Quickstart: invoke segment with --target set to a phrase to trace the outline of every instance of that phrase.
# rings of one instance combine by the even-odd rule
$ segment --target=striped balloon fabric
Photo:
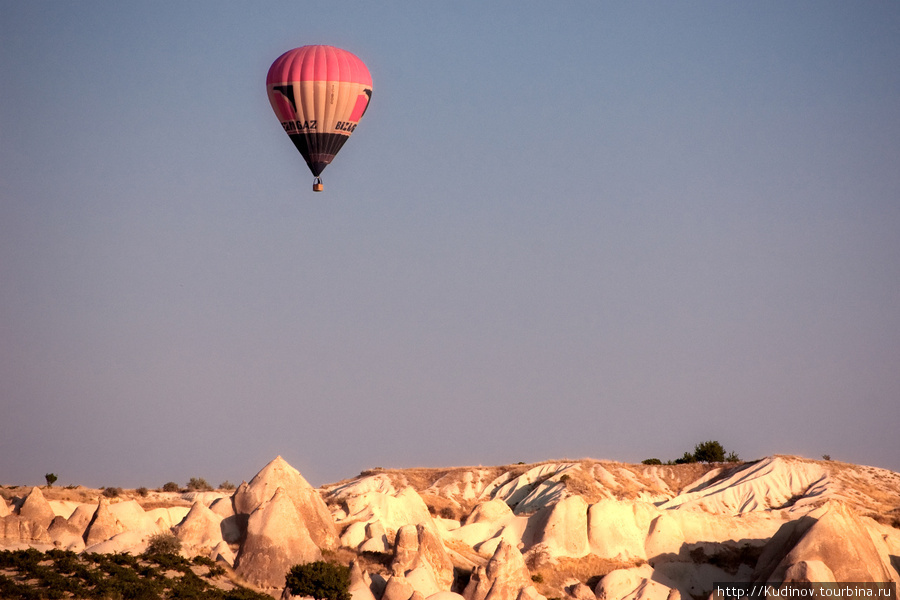
[[[354,54],[335,47],[323,45],[308,45],[288,51],[275,60],[269,70],[267,78],[267,93],[273,109],[282,126],[305,160],[321,189],[321,182],[318,178],[356,128],[367,108],[372,94],[372,78],[365,64]]]

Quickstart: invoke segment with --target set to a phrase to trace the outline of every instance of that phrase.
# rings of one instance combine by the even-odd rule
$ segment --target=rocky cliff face
[[[154,533],[173,531],[182,542],[185,554],[208,556],[233,569],[242,580],[277,597],[282,596],[285,572],[294,564],[328,558],[354,563],[352,593],[355,600],[541,600],[548,597],[591,600],[703,598],[711,593],[713,582],[900,581],[900,474],[868,467],[777,456],[750,463],[715,465],[632,465],[588,460],[485,468],[378,470],[317,490],[279,456],[232,494],[214,493],[186,497],[157,495],[147,510],[134,500],[106,500],[61,508],[35,488],[0,506],[0,547],[26,547],[140,553]]]

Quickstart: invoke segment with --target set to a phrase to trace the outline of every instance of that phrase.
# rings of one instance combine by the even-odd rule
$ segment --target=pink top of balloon
[[[365,64],[356,56],[349,52],[332,46],[322,45],[307,45],[286,52],[274,61],[268,72],[267,85],[296,81],[327,81],[357,83],[372,86],[372,78]]]

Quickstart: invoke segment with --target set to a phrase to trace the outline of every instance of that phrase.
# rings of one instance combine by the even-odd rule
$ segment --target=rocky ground
[[[350,479],[316,489],[279,456],[235,490],[194,493],[124,490],[112,499],[98,489],[0,487],[0,549],[68,550],[80,554],[141,554],[154,534],[172,531],[181,542],[183,556],[210,558],[225,570],[229,586],[241,585],[284,598],[284,575],[292,565],[325,558],[352,565],[353,600],[537,600],[556,598],[587,600],[709,598],[715,582],[790,582],[817,581],[900,582],[900,474],[876,468],[775,455],[755,462],[732,464],[639,465],[590,460],[443,469],[370,470]]]

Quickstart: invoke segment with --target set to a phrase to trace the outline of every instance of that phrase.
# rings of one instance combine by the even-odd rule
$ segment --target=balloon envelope
[[[282,126],[306,161],[313,174],[316,178],[331,161],[355,129],[368,106],[372,91],[371,75],[363,62],[352,53],[331,46],[309,45],[288,51],[275,60],[267,74],[267,92],[271,105]]]

